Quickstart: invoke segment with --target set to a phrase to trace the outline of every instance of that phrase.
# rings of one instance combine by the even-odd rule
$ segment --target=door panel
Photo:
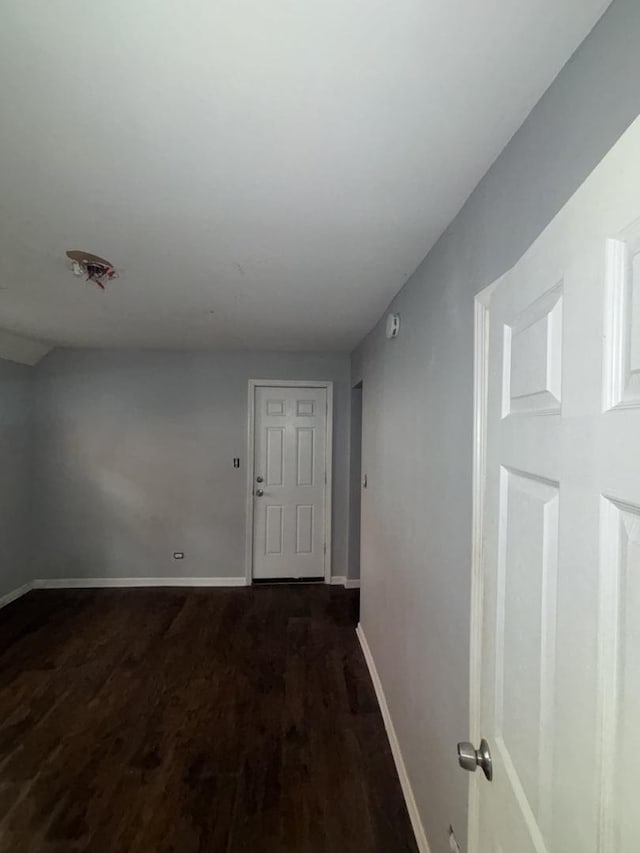
[[[504,324],[504,345],[505,357],[503,414],[546,413],[560,412],[561,402],[562,309],[562,283],[546,293],[516,318],[512,325]]]
[[[325,512],[326,470],[331,461],[327,459],[327,388],[257,386],[254,393],[254,496],[253,577],[257,579],[282,578],[319,578],[325,575]]]
[[[543,834],[549,823],[552,782],[552,757],[551,730],[548,724],[553,712],[554,695],[556,598],[559,484],[503,468],[501,472],[501,522],[497,587],[498,617],[496,633],[496,690],[495,727],[496,747],[513,784]]]
[[[297,464],[296,481],[298,486],[314,486],[315,464],[315,428],[304,428],[296,427],[297,456]]]
[[[283,486],[284,447],[284,428],[278,427],[267,427],[266,432],[266,474],[265,481],[267,486]]]
[[[279,505],[267,505],[266,510],[266,530],[265,553],[268,555],[282,555],[283,551],[283,526],[284,518],[283,507]]]
[[[640,507],[623,504],[614,500],[602,499],[602,538],[608,553],[605,557],[612,567],[613,609],[613,622],[618,630],[610,697],[611,711],[611,728],[608,746],[611,760],[607,768],[611,811],[608,822],[609,849],[632,850],[638,847],[637,790],[637,756],[640,749],[640,727],[638,723],[640,688],[640,590]]]
[[[640,223],[636,222],[625,232],[610,240],[608,247],[609,274],[607,347],[605,354],[606,379],[605,394],[605,409],[640,406]]]
[[[494,782],[473,778],[472,791],[479,799],[479,823],[469,826],[472,852],[635,853],[640,835],[635,758],[640,745],[640,447],[640,162],[640,121],[633,126],[519,262],[482,297],[488,313],[488,335],[484,395],[484,465],[481,566],[483,589],[479,731],[489,741],[494,761]]]
[[[314,506],[297,506],[296,531],[296,553],[301,554],[311,554],[313,550]]]

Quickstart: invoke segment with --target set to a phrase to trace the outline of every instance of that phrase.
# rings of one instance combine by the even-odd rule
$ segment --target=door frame
[[[248,420],[247,445],[246,514],[245,553],[245,571],[247,585],[252,585],[253,579],[254,510],[255,439],[254,435],[255,423],[255,390],[260,387],[313,388],[325,388],[327,402],[326,411],[325,476],[324,503],[324,580],[327,584],[331,583],[332,560],[332,479],[333,457],[333,381],[304,380],[264,380],[250,379],[248,383]]]
[[[486,482],[487,409],[489,349],[490,303],[493,292],[505,276],[502,276],[477,294],[474,301],[474,350],[472,515],[471,582],[469,692],[469,737],[472,743],[479,744],[481,737],[481,699],[484,579],[484,529]],[[480,778],[481,774],[469,774],[468,813],[468,853],[482,853],[478,848],[480,823],[480,793],[479,786],[484,780]]]

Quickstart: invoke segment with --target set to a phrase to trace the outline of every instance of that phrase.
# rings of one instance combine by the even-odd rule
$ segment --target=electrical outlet
[[[450,824],[449,829],[449,850],[453,853],[461,853],[461,850],[454,833],[453,827]]]
[[[178,551],[174,552],[173,553],[173,559],[176,560],[180,560],[184,559],[184,552]]]

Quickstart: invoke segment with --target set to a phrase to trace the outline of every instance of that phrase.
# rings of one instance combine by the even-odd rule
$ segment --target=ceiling
[[[360,341],[428,251],[551,81],[609,3],[601,0],[260,0],[65,0],[24,0],[3,4],[0,59],[0,327],[61,345],[297,349],[348,351]],[[121,273],[104,291],[70,274],[65,250],[82,249],[108,258]]]

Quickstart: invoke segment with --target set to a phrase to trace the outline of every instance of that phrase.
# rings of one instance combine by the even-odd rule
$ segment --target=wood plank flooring
[[[36,590],[0,611],[0,853],[144,852],[269,853],[397,853],[417,850],[371,682],[355,634],[358,591],[320,585],[196,590]]]

